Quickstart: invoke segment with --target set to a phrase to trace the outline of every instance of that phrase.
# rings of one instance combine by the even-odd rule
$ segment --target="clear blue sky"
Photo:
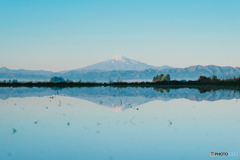
[[[11,69],[39,69],[55,71],[74,69],[79,68],[105,60],[116,55],[120,55],[146,63],[154,66],[169,65],[175,67],[187,67],[191,65],[201,65],[240,66],[240,0],[153,0],[149,1],[133,0],[108,0],[97,1],[85,0],[87,1],[75,0],[68,1],[64,0],[2,0],[0,3],[0,67],[7,67]]]

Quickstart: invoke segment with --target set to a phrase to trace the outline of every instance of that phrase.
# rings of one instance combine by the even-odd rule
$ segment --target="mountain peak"
[[[122,70],[126,71],[129,70],[138,70],[138,71],[147,69],[152,68],[161,69],[166,68],[170,68],[168,67],[157,67],[146,64],[138,61],[127,58],[122,55],[117,55],[113,57],[104,61],[100,62],[97,63],[83,68],[77,69],[78,70],[101,70],[105,71]]]
[[[125,62],[126,59],[127,58],[121,55],[117,55],[113,57],[108,60],[113,60]]]

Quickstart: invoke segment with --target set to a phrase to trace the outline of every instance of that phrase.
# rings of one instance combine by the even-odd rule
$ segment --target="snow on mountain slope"
[[[156,67],[154,66],[148,65],[144,63],[137,61],[129,59],[121,55],[117,55],[105,61],[94,64],[83,68],[77,69],[75,70],[103,70],[107,71],[118,70],[136,70],[138,71],[153,68],[162,68],[160,69],[168,68],[172,68],[169,66]]]

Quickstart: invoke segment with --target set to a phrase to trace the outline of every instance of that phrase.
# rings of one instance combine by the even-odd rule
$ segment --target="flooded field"
[[[16,160],[41,160],[45,159],[58,160],[72,159],[87,160],[147,160],[166,159],[201,160],[214,159],[210,155],[210,151],[219,152],[232,152],[240,154],[240,93],[232,90],[218,90],[214,92],[205,92],[203,93],[196,89],[190,89],[186,88],[180,89],[142,88],[82,87],[82,88],[0,88],[0,159],[3,160],[11,159]],[[227,157],[213,157],[216,159],[239,159],[239,156],[229,156]]]

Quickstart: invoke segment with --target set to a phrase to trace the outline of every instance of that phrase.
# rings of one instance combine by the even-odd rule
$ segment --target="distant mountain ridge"
[[[62,77],[65,79],[69,79],[77,81],[79,80],[86,81],[107,81],[110,79],[114,81],[120,77],[123,81],[127,80],[142,81],[151,81],[154,76],[161,74],[170,74],[171,80],[175,79],[179,80],[184,79],[189,80],[193,80],[197,79],[200,75],[209,76],[215,75],[219,78],[227,78],[233,76],[240,76],[240,67],[221,67],[212,65],[208,66],[203,66],[197,65],[199,66],[192,66],[185,68],[175,68],[158,70],[156,69],[148,69],[141,71],[132,70],[126,71],[121,70],[119,71],[114,70],[114,71],[89,70],[79,70],[81,71],[74,70],[63,73],[56,72],[40,74],[41,72],[37,74],[32,74],[32,72],[28,72],[28,74],[18,73],[14,73],[19,70],[10,70],[7,72],[2,73],[0,68],[0,79],[13,79],[36,80],[45,80],[49,81],[51,77],[56,76]]]
[[[154,76],[161,74],[170,74],[171,80],[175,79],[178,80],[184,79],[187,80],[196,80],[201,75],[206,76],[210,76],[215,75],[219,78],[226,78],[234,76],[240,76],[240,67],[229,67],[231,66],[222,67],[213,65],[203,66],[199,65],[182,68],[172,68],[168,66],[163,67],[156,67],[149,65],[133,60],[127,58],[123,56],[115,56],[115,57],[99,63],[86,67],[69,71],[55,72],[39,70],[25,70],[21,69],[17,70],[12,70],[5,67],[0,68],[0,80],[15,79],[26,81],[49,81],[51,77],[56,76],[76,81],[82,80],[83,81],[95,81],[99,82],[108,81],[110,79],[114,81],[120,77],[122,81],[151,81]]]
[[[185,68],[178,68],[164,69],[160,71],[164,74],[166,74],[167,73],[171,75],[175,78],[180,77],[188,79],[197,79],[200,75],[209,76],[215,75],[220,78],[229,78],[233,76],[240,76],[240,67],[234,67],[226,66],[222,67],[213,65],[204,66],[198,65],[194,66],[192,66]]]
[[[54,73],[55,72],[40,70],[28,70],[22,69],[16,70],[12,70],[5,67],[1,67],[3,68],[0,68],[0,74],[4,73],[7,74],[20,74],[35,75],[50,75]]]
[[[234,67],[222,67],[211,65],[207,66],[203,66],[197,65],[199,66],[192,66],[185,68],[174,68],[158,70],[156,69],[148,69],[141,71],[98,71],[100,72],[90,71],[86,72],[82,71],[71,71],[64,74],[65,77],[69,79],[81,79],[85,81],[108,81],[108,79],[115,80],[119,78],[119,77],[123,80],[146,80],[150,81],[152,80],[154,76],[162,74],[170,74],[171,80],[175,79],[179,80],[183,79],[190,80],[194,80],[198,79],[200,75],[206,76],[210,76],[215,75],[219,78],[227,78],[233,76],[239,76],[240,74],[240,68],[238,67],[232,68]]]

